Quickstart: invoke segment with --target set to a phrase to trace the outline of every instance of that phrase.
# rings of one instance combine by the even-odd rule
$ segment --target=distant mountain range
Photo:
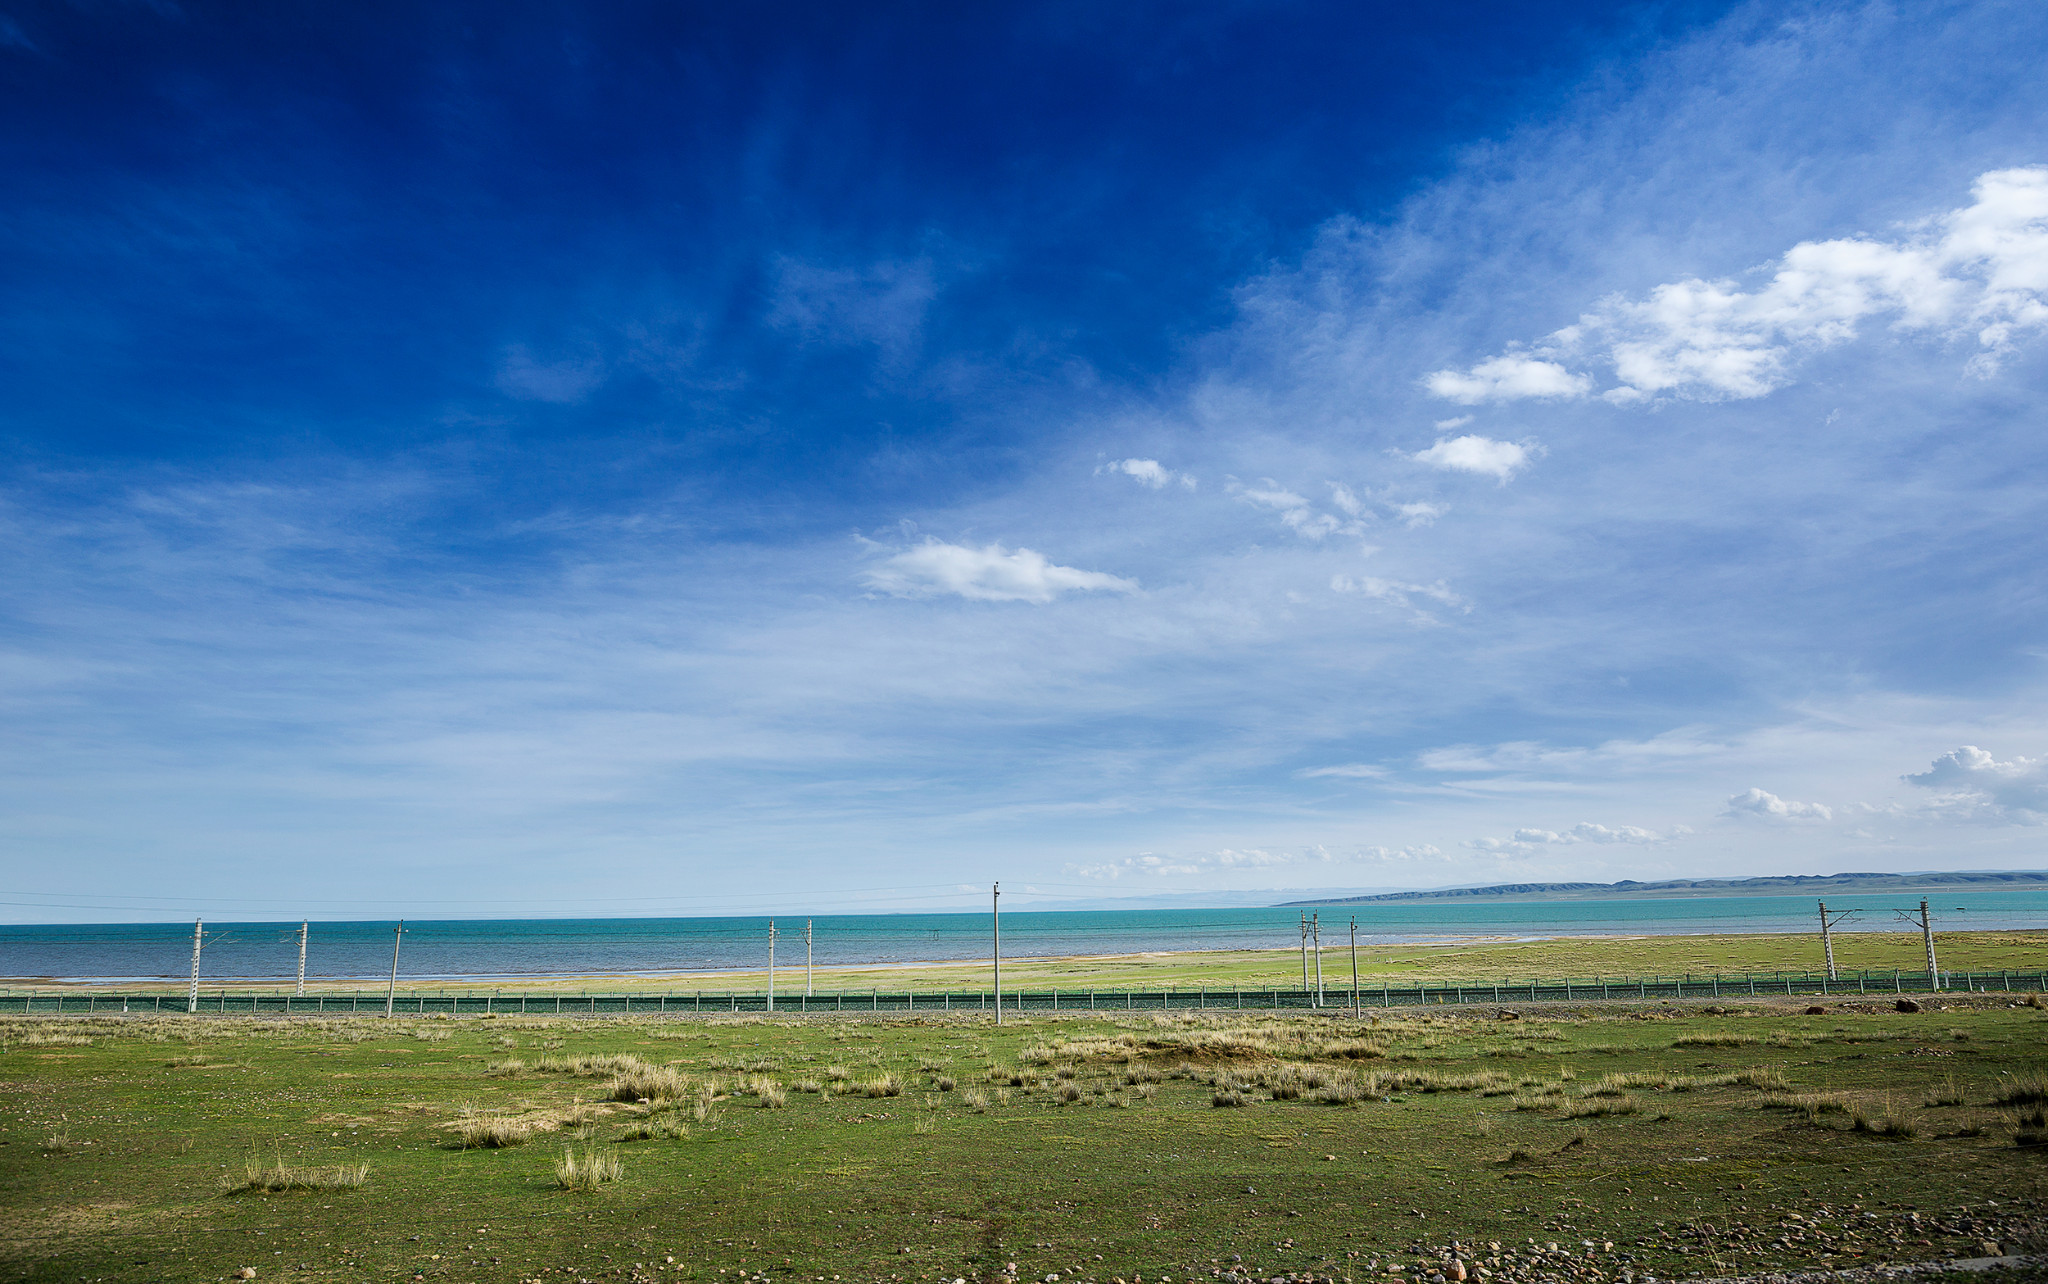
[[[1279,904],[1280,908],[1336,904],[1484,898],[1585,899],[1655,896],[1743,895],[1778,895],[1803,892],[1852,892],[1958,888],[2007,889],[2048,888],[2048,871],[1980,871],[1976,872],[1875,873],[1845,873],[1823,876],[1773,876],[1738,879],[1693,879],[1653,881],[1521,883],[1290,901]]]

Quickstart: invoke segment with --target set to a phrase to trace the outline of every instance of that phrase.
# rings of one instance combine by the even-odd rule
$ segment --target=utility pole
[[[199,973],[202,945],[202,920],[196,918],[191,957],[191,976],[188,994],[188,1013],[197,1013]]]
[[[804,939],[806,948],[805,996],[809,997],[812,993],[812,921],[807,919]]]
[[[1838,979],[1832,944],[1831,929],[1835,924],[1852,916],[1855,911],[1843,911],[1830,915],[1823,901],[1818,902],[1827,978],[1831,981]]]
[[[299,938],[299,947],[297,977],[295,996],[303,996],[305,988],[306,959],[309,928],[309,922],[302,922]]]
[[[768,930],[767,1012],[774,1012],[775,948],[777,931],[775,923],[771,918]]]
[[[1919,904],[1919,911],[1899,910],[1893,911],[1901,921],[1918,924],[1922,931],[1926,957],[1926,963],[1932,989],[1941,989],[1928,901],[1923,899]]]
[[[1300,919],[1301,952],[1303,979],[1303,988],[1306,993],[1310,989],[1308,952],[1308,923],[1307,914],[1303,912]]]
[[[1002,1001],[1000,985],[1000,960],[999,882],[992,885],[992,920],[995,1012],[997,1025],[1002,1024]]]
[[[1927,966],[1932,982],[1936,989],[1941,988],[1931,925],[1931,917],[1927,900],[1923,899],[1920,903],[1920,915]]]
[[[404,930],[403,923],[401,919],[394,932],[394,946],[389,986],[387,993],[386,1017],[390,1018],[393,1014],[395,1002],[395,988],[398,969],[399,946]]]
[[[1351,1007],[1355,1013],[1360,1009],[1360,1002],[1357,948],[1357,925],[1355,915],[1350,921],[1350,944],[1352,979],[1352,997]]]
[[[1315,1005],[1318,1009],[1324,1006],[1323,975],[1319,931],[1319,913],[1311,916],[1311,934],[1314,945],[1315,969]]]

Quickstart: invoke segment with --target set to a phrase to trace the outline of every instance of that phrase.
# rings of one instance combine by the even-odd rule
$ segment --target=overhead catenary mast
[[[393,953],[385,1016],[389,1018],[393,1016],[395,1001],[395,987],[398,970],[399,948],[404,930],[403,920],[400,920],[395,928]]]
[[[999,882],[992,884],[992,946],[994,973],[994,993],[996,1024],[1002,1024],[1002,997],[1000,985],[1000,970],[1001,956],[1000,951]]]
[[[774,1011],[775,985],[775,948],[777,932],[775,922],[771,918],[768,928],[768,961],[766,1009],[770,1012]]]
[[[305,992],[305,983],[306,963],[309,922],[302,922],[299,940],[298,963],[295,996],[303,996]]]
[[[188,994],[188,1013],[197,1013],[199,974],[202,945],[202,920],[196,917],[191,957],[191,973]]]

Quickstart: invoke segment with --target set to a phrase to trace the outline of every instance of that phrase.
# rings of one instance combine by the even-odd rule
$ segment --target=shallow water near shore
[[[408,921],[403,946],[403,975],[410,979],[672,974],[759,968],[767,961],[769,917]],[[1373,903],[1320,909],[1323,945],[1347,944],[1354,916],[1360,945],[1501,938],[1805,932],[1814,926],[1815,900],[1801,895],[1624,900]],[[1003,954],[1011,958],[1293,948],[1299,943],[1299,909],[1233,908],[1015,912],[1002,916]],[[186,976],[193,934],[189,924],[0,925],[0,976],[65,980],[140,980]],[[810,957],[818,967],[981,959],[990,953],[988,914],[896,914],[775,918],[779,965],[803,966],[806,921],[811,927]],[[220,981],[288,977],[297,969],[298,923],[208,923],[201,978]],[[340,980],[378,978],[390,970],[393,922],[313,922],[309,935],[308,976]],[[2048,891],[1976,891],[1949,889],[1928,896],[1939,929],[1985,931],[2048,927]],[[1896,920],[1894,910],[1918,906],[1919,892],[1830,896],[1830,909],[1856,911],[1842,931],[1913,930]]]

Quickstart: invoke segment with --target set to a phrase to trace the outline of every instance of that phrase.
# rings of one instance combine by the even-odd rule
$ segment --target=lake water
[[[408,921],[400,957],[400,975],[409,979],[646,975],[760,968],[767,963],[768,918]],[[1395,902],[1320,909],[1324,947],[1348,944],[1350,919],[1357,918],[1360,944],[1437,941],[1486,937],[1793,932],[1815,930],[1815,899],[1803,895],[1564,901]],[[1005,958],[1195,950],[1284,949],[1299,945],[1297,909],[1238,908],[1006,912],[1001,919]],[[0,977],[123,980],[182,978],[189,974],[192,927],[158,924],[0,926]],[[987,914],[822,915],[811,920],[813,961],[820,966],[890,964],[989,957]],[[1928,896],[1939,931],[2048,928],[2048,891],[1948,891],[1829,896],[1830,909],[1859,911],[1840,931],[1913,930],[1892,914]],[[207,923],[201,975],[207,981],[291,979],[297,966],[298,923]],[[389,974],[394,924],[388,922],[313,922],[309,936],[308,977],[368,980]],[[778,967],[803,966],[805,919],[776,919]]]

